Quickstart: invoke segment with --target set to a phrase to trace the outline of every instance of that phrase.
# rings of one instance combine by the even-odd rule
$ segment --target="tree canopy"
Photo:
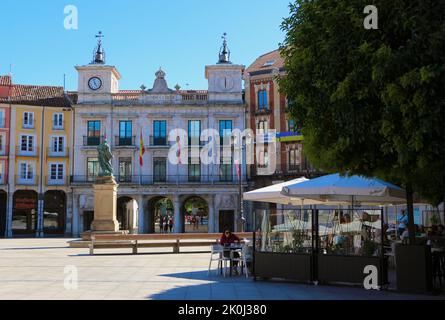
[[[310,161],[317,167],[327,172],[337,172],[380,177],[405,186],[409,192],[413,189],[436,205],[443,201],[445,196],[445,105],[445,2],[433,0],[376,0],[372,3],[378,8],[378,30],[367,30],[364,26],[364,9],[370,2],[362,0],[298,0],[290,6],[291,15],[281,25],[287,36],[281,47],[287,75],[279,80],[281,89],[288,96],[290,113],[305,136],[305,151]]]

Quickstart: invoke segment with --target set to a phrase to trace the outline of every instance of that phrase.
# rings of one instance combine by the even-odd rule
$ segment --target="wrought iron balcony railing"
[[[48,177],[47,175],[45,179],[47,187],[48,186],[67,186],[69,181],[68,177],[64,176],[53,176],[49,175]]]
[[[39,148],[35,147],[30,148],[30,147],[25,148],[20,146],[21,147],[16,147],[16,154],[17,156],[26,157],[37,157],[39,153]]]
[[[57,123],[53,121],[52,124],[52,129],[55,131],[61,131],[65,130],[65,121],[59,122],[57,122]]]
[[[150,136],[149,145],[151,147],[170,147],[172,144],[168,141],[168,137],[166,136]]]
[[[136,145],[136,138],[135,136],[125,137],[119,136],[115,136],[115,146],[118,147],[135,147]]]
[[[29,174],[25,175],[16,175],[15,178],[15,184],[21,186],[36,186],[38,185],[39,177],[40,176]]]
[[[59,158],[64,158],[69,157],[69,148],[47,148],[47,155],[48,157]]]
[[[83,139],[83,146],[86,147],[95,147],[100,145],[100,144],[104,142],[104,136],[84,136]]]
[[[213,175],[139,175],[129,175],[127,176],[116,176],[115,178],[117,183],[123,185],[127,184],[138,185],[163,185],[161,184],[170,185],[188,185],[192,184],[199,185],[219,185],[217,184],[236,185],[240,182],[236,175],[231,176],[229,175],[225,176]],[[97,176],[83,176],[75,175],[70,178],[71,185],[83,185],[94,184],[97,180]],[[243,177],[243,182],[247,182],[246,177]]]

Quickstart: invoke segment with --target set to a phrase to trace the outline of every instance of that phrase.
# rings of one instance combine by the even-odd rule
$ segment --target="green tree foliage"
[[[408,192],[409,208],[412,223],[412,211],[411,190],[416,191],[436,205],[444,200],[445,194],[445,105],[445,1],[429,0],[374,0],[372,4],[378,8],[379,30],[366,30],[362,24],[366,16],[363,11],[370,1],[362,0],[298,0],[290,6],[291,14],[281,25],[287,36],[281,48],[288,76],[279,80],[280,86],[289,99],[289,110],[305,137],[305,151],[310,161],[323,171],[377,176],[405,186]]]

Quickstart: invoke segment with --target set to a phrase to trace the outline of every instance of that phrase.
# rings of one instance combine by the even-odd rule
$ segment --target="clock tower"
[[[208,86],[209,102],[215,102],[243,103],[242,92],[242,78],[245,67],[244,65],[239,65],[233,64],[230,60],[230,51],[227,44],[226,33],[223,34],[223,45],[221,48],[219,55],[219,60],[216,65],[206,66],[206,79],[208,79]]]
[[[119,81],[121,77],[117,69],[113,66],[106,65],[106,58],[102,43],[103,34],[100,32],[96,36],[98,43],[94,51],[92,62],[90,64],[83,66],[76,66],[76,70],[78,71],[78,103],[110,103],[112,99],[112,93],[119,93]]]

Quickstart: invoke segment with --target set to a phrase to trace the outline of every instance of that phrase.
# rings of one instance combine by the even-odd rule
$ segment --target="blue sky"
[[[280,29],[281,20],[289,14],[289,0],[174,0],[167,1],[153,0],[52,0],[31,1],[1,0],[0,13],[0,74],[7,74],[12,63],[14,83],[46,85],[63,85],[63,73],[67,78],[67,90],[77,90],[77,76],[74,66],[88,64],[92,58],[92,53],[96,42],[94,35],[101,29],[105,35],[104,44],[107,55],[107,64],[116,65],[122,76],[120,89],[138,89],[142,83],[151,88],[154,80],[154,74],[161,65],[166,72],[169,86],[173,88],[177,82],[185,89],[208,89],[204,74],[205,65],[217,63],[222,32],[227,32],[233,62],[248,66],[257,56],[276,49],[283,40],[284,34]],[[63,10],[66,5],[75,5],[79,12],[79,30],[66,30],[63,24],[65,17]]]

